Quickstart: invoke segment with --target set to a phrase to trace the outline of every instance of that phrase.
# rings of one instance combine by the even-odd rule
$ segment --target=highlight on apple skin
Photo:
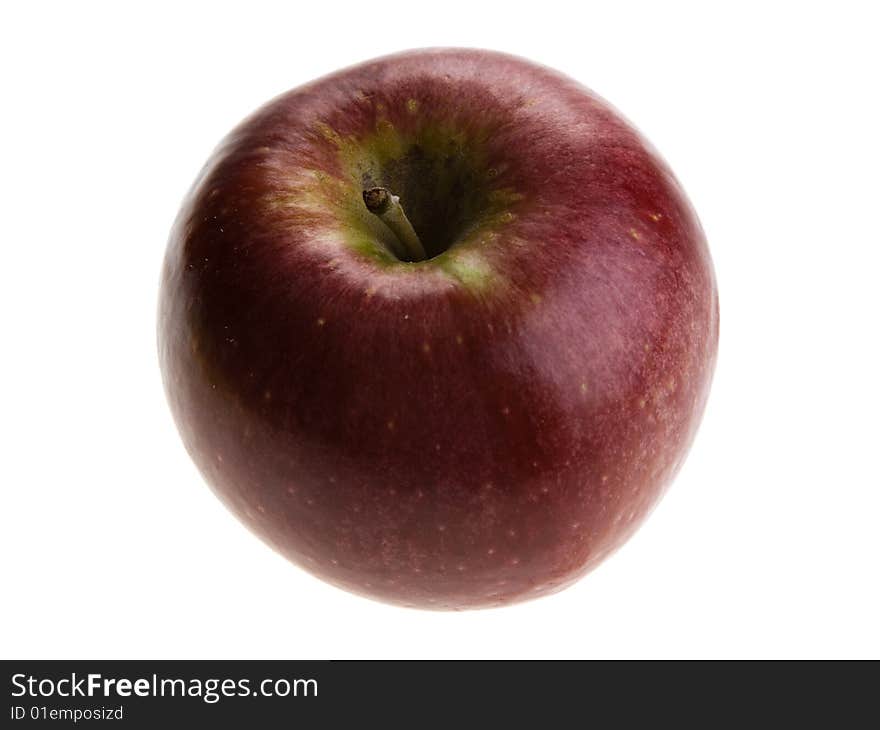
[[[301,568],[343,589],[401,605],[444,610],[498,606],[555,592],[577,580],[625,542],[655,505],[685,459],[706,403],[718,347],[718,300],[711,260],[698,219],[672,172],[640,134],[603,100],[568,77],[516,57],[480,50],[434,49],[400,53],[338,72],[277,97],[242,123],[218,146],[185,199],[170,236],[161,281],[157,340],[165,390],[184,444],[215,493],[254,533]]]

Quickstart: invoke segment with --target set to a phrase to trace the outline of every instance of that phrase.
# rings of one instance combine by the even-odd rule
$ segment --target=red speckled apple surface
[[[183,204],[168,245],[160,294],[159,350],[166,391],[186,447],[214,491],[247,526],[293,562],[336,586],[398,604],[438,609],[488,607],[540,596],[571,584],[624,542],[653,507],[685,458],[708,396],[718,339],[718,302],[711,261],[700,225],[678,182],[646,141],[604,101],[565,76],[517,58],[485,51],[433,50],[399,54],[339,72],[278,97],[245,121],[217,148]],[[394,231],[364,205],[363,192],[380,185],[397,196],[426,252],[424,261],[402,260]]]

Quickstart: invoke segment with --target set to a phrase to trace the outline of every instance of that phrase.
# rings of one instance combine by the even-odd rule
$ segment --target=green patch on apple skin
[[[348,227],[345,234],[345,242],[351,250],[380,267],[388,267],[395,266],[401,263],[388,246],[383,244],[377,237]]]
[[[421,119],[418,103],[405,106],[411,122],[399,128],[387,119],[387,107],[376,103],[373,127],[363,136],[343,135],[324,122],[315,123],[313,143],[330,145],[339,157],[339,172],[304,168],[290,173],[288,191],[270,207],[284,206],[287,216],[321,227],[318,216],[322,210],[327,219],[325,229],[338,231],[348,248],[380,267],[406,266],[413,273],[424,264],[442,271],[471,291],[483,291],[495,277],[483,256],[465,256],[499,240],[498,232],[515,219],[514,207],[524,196],[504,182],[504,161],[488,165],[488,130],[460,129],[451,122]],[[424,263],[401,262],[394,253],[396,243],[382,222],[366,210],[362,196],[364,188],[382,185],[398,197],[429,258]]]
[[[483,256],[476,252],[466,251],[447,252],[436,258],[436,265],[448,275],[455,279],[468,290],[474,293],[482,293],[491,287],[493,283],[497,283],[497,276]]]

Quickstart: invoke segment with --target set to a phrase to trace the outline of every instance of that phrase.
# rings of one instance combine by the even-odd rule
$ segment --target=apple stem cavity
[[[410,222],[406,216],[398,196],[394,195],[384,187],[373,187],[363,191],[363,198],[365,205],[370,212],[378,217],[394,234],[398,242],[404,249],[406,260],[414,262],[421,261],[427,258],[425,250],[419,238]]]

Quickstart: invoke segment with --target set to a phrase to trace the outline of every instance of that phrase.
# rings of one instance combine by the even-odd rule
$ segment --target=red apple
[[[654,506],[685,457],[704,408],[716,357],[718,318],[716,285],[703,231],[678,182],[648,143],[604,101],[565,76],[518,58],[477,50],[426,50],[382,58],[337,73],[282,95],[255,113],[224,140],[197,179],[174,225],[163,267],[158,334],[165,388],[185,445],[213,490],[246,525],[288,559],[332,584],[375,598],[410,606],[453,609],[495,606],[554,592],[574,582],[624,542]]]

